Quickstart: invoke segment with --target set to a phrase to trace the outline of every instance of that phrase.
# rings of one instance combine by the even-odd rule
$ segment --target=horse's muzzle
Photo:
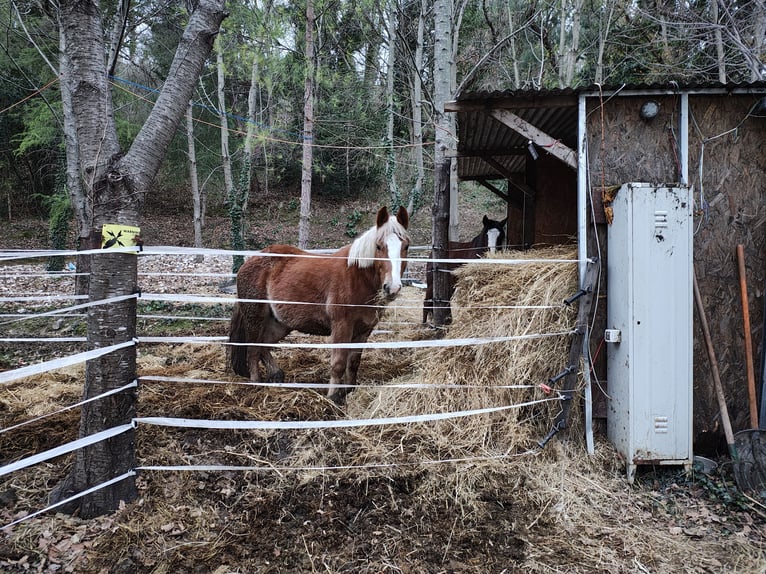
[[[390,300],[394,299],[401,292],[402,284],[398,283],[392,284],[384,283],[383,288],[383,292],[386,298]]]

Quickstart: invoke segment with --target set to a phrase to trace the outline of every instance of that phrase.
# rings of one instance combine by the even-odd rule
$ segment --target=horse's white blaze
[[[497,241],[500,234],[500,229],[492,228],[487,231],[488,245],[490,253],[494,254],[497,246]]]
[[[388,252],[388,257],[391,264],[391,280],[388,284],[388,292],[390,295],[394,295],[398,294],[402,287],[401,274],[401,255],[402,241],[397,235],[391,235],[386,241]]]

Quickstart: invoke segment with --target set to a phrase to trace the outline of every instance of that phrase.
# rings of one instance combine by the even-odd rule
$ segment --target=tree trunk
[[[447,153],[452,147],[453,133],[449,119],[444,111],[445,102],[449,99],[452,74],[451,65],[452,53],[452,33],[453,17],[451,0],[436,0],[434,7],[435,33],[434,50],[434,98],[435,130],[434,169],[434,198],[432,211],[433,231],[433,259],[444,259],[447,253],[450,204],[449,182],[450,178],[450,160]],[[440,264],[433,264],[434,305],[433,316],[434,324],[438,327],[445,325],[449,318],[449,307],[443,305],[449,298],[449,274],[439,271]]]
[[[719,28],[720,21],[718,5],[718,0],[714,0],[711,4],[711,17],[713,25],[718,65],[718,79],[722,84],[726,84],[726,69],[725,54],[721,29]]]
[[[421,4],[418,22],[412,81],[411,97],[412,101],[412,137],[414,161],[416,168],[416,180],[410,195],[407,210],[413,216],[421,202],[425,177],[423,149],[423,124],[422,115],[423,85],[422,81],[423,73],[423,60],[425,20],[428,7],[428,0],[421,0]]]
[[[392,0],[389,4],[387,19],[388,52],[387,60],[386,104],[387,124],[386,139],[387,147],[385,172],[391,200],[390,205],[395,209],[402,204],[401,192],[398,187],[396,177],[396,160],[394,144],[394,83],[397,18],[397,9],[396,2]]]
[[[247,201],[251,195],[257,194],[257,184],[254,175],[254,169],[255,149],[254,145],[256,132],[256,118],[257,110],[259,71],[258,58],[254,54],[251,70],[251,82],[248,94],[248,121],[245,141],[244,146],[244,166],[247,189]],[[247,205],[243,206],[246,210]]]
[[[315,62],[313,29],[314,25],[314,11],[313,0],[307,0],[306,7],[306,15],[305,52],[306,66],[304,106],[303,153],[301,187],[301,201],[299,223],[299,233],[298,246],[303,249],[307,248],[308,244],[310,225],[313,153],[314,95],[314,78]]]
[[[746,58],[750,66],[751,75],[750,78],[752,82],[762,81],[764,68],[763,57],[764,46],[766,43],[766,3],[762,0],[756,0],[754,8],[754,21],[752,49],[748,58]]]
[[[73,196],[81,237],[86,236],[92,244],[99,240],[103,223],[115,223],[131,226],[139,225],[144,194],[148,192],[183,115],[223,17],[223,0],[200,0],[187,25],[164,85],[148,118],[127,153],[122,155],[118,141],[107,73],[102,16],[97,0],[82,0],[62,3],[60,13],[60,30],[63,40],[62,91],[71,94],[71,107],[76,144],[67,138],[68,166],[78,157],[78,174],[68,173],[69,178],[76,176],[83,182],[83,199]],[[134,477],[126,473],[135,466],[135,435],[132,429],[77,451],[70,474],[51,493],[53,503],[123,475],[127,477],[61,507],[66,511],[79,511],[82,517],[87,518],[115,510],[121,501],[130,501],[137,496]],[[135,254],[106,253],[92,257],[89,299],[93,302],[132,296],[137,292],[137,258]],[[93,349],[133,341],[135,337],[136,298],[94,306],[87,315],[88,346]],[[137,374],[135,345],[87,362],[84,397],[88,398],[125,386],[134,380]],[[130,424],[135,414],[135,387],[85,405],[81,409],[80,437]],[[93,208],[84,210],[83,203]]]
[[[91,234],[90,221],[88,215],[92,210],[90,198],[84,191],[80,175],[78,142],[71,91],[68,82],[60,81],[60,90],[62,102],[65,146],[66,150],[66,183],[68,190],[71,204],[78,226],[78,249],[88,249],[88,239]],[[75,294],[80,295],[87,295],[89,289],[88,284],[90,268],[90,255],[79,255],[77,259],[77,275],[75,279]],[[67,78],[71,76],[69,60],[66,50],[65,36],[62,31],[59,35],[59,66],[61,78]],[[59,17],[59,30],[64,29]]]
[[[456,142],[455,135],[457,131],[456,114],[445,114],[443,119],[447,136],[444,140],[447,146],[448,154],[452,158],[449,162],[449,175],[448,186],[450,202],[449,207],[449,225],[448,236],[449,240],[459,240],[458,182],[457,169],[457,162],[453,153],[456,149]],[[438,109],[443,110],[443,103],[452,98],[457,82],[457,59],[459,43],[459,30],[468,0],[455,0],[456,3],[450,6],[449,30],[449,42],[444,41],[447,46],[451,46],[451,51],[445,64],[449,71],[448,76],[449,80],[444,97],[440,104],[435,103]]]
[[[190,184],[193,206],[193,214],[194,244],[196,248],[203,248],[203,243],[202,233],[203,227],[203,204],[197,170],[196,150],[194,134],[193,103],[190,101],[187,108],[186,125],[187,144]],[[196,261],[202,261],[203,255],[196,255]]]

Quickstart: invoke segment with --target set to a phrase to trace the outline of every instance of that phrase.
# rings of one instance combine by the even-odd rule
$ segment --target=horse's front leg
[[[343,387],[344,381],[344,376],[346,372],[350,350],[342,348],[333,348],[331,352],[331,376],[327,396],[337,404],[342,404],[349,391],[349,389]]]
[[[357,376],[361,360],[363,349],[352,349],[348,352],[345,376],[345,383],[352,386],[356,386],[357,382]],[[370,329],[356,335],[351,341],[355,343],[365,343],[368,339],[373,329]],[[349,391],[352,389],[349,386]]]
[[[330,387],[328,390],[328,397],[338,404],[342,404],[346,396],[353,388],[357,383],[357,375],[361,360],[363,350],[358,348],[339,348],[333,350],[331,356],[331,374]],[[372,330],[370,329],[350,336],[350,342],[355,343],[362,343],[366,342]]]
[[[292,330],[281,323],[274,319],[273,315],[269,315],[267,319],[263,321],[262,340],[263,343],[276,343],[282,340]],[[260,358],[267,372],[267,380],[276,383],[284,383],[284,372],[273,357],[271,353],[271,347],[260,347]]]

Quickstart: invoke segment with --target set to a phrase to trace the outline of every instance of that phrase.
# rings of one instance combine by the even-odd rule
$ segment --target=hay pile
[[[433,389],[382,391],[371,401],[368,412],[358,413],[365,417],[473,410],[526,403],[548,398],[537,386],[564,368],[569,350],[570,336],[560,335],[484,344],[421,350],[417,359],[418,371],[402,379],[433,385]],[[545,335],[551,333],[569,333],[574,327],[577,310],[563,305],[562,301],[577,289],[577,269],[575,264],[550,263],[544,260],[575,259],[574,249],[561,247],[537,250],[533,257],[542,261],[513,265],[469,264],[457,270],[458,282],[453,301],[453,321],[445,333],[444,340]],[[528,449],[532,432],[546,434],[560,406],[559,400],[529,408],[516,408],[498,413],[475,416],[412,428],[418,435],[417,443],[454,457],[494,455]],[[513,254],[503,253],[494,258],[514,258]],[[530,258],[529,253],[517,253],[519,259]],[[508,389],[503,387],[519,385],[527,388]],[[440,388],[440,385],[454,385],[459,388]]]
[[[454,491],[461,504],[471,504],[488,486],[487,476],[507,470],[509,460],[518,456],[529,460],[538,441],[546,435],[562,405],[556,394],[547,396],[538,386],[565,368],[577,310],[561,303],[577,289],[577,265],[548,261],[576,258],[572,247],[557,247],[516,254],[497,254],[495,258],[533,258],[537,261],[518,265],[473,263],[458,269],[459,282],[453,301],[453,321],[444,334],[443,341],[557,333],[562,335],[462,346],[447,346],[410,351],[410,363],[396,373],[385,371],[385,365],[396,361],[387,351],[366,352],[360,370],[364,383],[399,383],[399,388],[360,387],[349,396],[346,416],[355,419],[397,418],[414,415],[468,411],[544,401],[534,405],[434,422],[362,427],[351,431],[328,431],[294,453],[296,466],[367,465],[370,469],[353,469],[356,477],[381,472],[420,476],[419,487],[424,497],[443,490],[448,481],[461,481]],[[569,419],[579,427],[577,408],[573,408]],[[411,383],[423,384],[425,388],[408,388]],[[337,448],[338,443],[348,446],[340,453]],[[465,468],[455,474],[456,463]]]

